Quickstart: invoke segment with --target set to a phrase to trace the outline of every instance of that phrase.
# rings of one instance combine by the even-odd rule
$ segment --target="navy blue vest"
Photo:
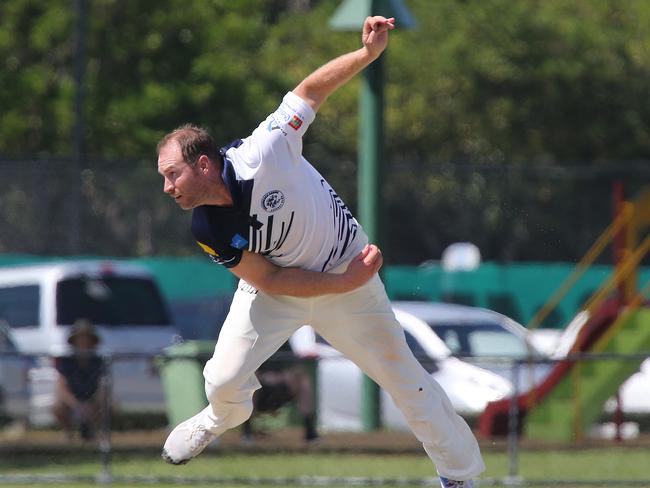
[[[193,209],[192,216],[192,232],[196,241],[214,262],[230,268],[239,264],[244,249],[249,249],[249,230],[251,226],[255,228],[262,225],[250,217],[250,204],[254,180],[238,180],[232,163],[225,158],[226,151],[232,147],[238,147],[244,142],[240,139],[220,149],[223,163],[222,178],[233,199],[233,206],[227,207],[208,205],[199,206]]]

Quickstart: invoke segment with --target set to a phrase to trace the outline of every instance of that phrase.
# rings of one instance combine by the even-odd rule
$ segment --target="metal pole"
[[[75,93],[74,102],[75,122],[73,132],[73,156],[71,176],[72,181],[70,186],[68,248],[69,253],[79,253],[81,240],[81,173],[85,160],[84,135],[85,126],[84,111],[85,100],[84,83],[86,59],[85,59],[87,16],[87,0],[75,0],[75,8],[76,14],[75,33],[74,70]]]
[[[358,179],[358,198],[359,212],[361,223],[371,242],[377,243],[381,248],[380,213],[380,202],[379,193],[381,185],[383,142],[383,54],[364,70],[360,100],[360,123]],[[362,393],[362,422],[364,431],[370,431],[379,429],[381,425],[380,412],[380,391],[378,386],[368,377],[364,375]]]
[[[102,377],[101,419],[99,447],[101,462],[101,471],[98,476],[97,481],[102,484],[111,484],[113,480],[111,465],[112,460],[111,431],[111,417],[112,393],[113,383],[112,378],[113,360],[112,356],[106,356],[104,362],[105,371]]]
[[[366,68],[363,74],[362,88],[360,98],[360,123],[358,183],[359,215],[363,226],[371,241],[376,242],[380,237],[379,209],[380,205],[379,193],[381,181],[381,173],[383,146],[383,73],[384,57],[383,55]]]
[[[518,448],[518,441],[519,436],[518,432],[519,424],[519,386],[520,366],[521,364],[519,360],[514,360],[512,364],[512,380],[513,390],[509,406],[508,429],[508,481],[515,481],[519,479]]]

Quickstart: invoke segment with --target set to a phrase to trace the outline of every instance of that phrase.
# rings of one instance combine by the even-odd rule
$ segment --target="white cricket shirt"
[[[216,262],[231,268],[239,263],[243,249],[262,254],[275,264],[284,267],[298,267],[315,271],[326,271],[354,257],[367,243],[367,237],[345,204],[323,177],[302,155],[302,138],[316,114],[305,101],[290,91],[277,110],[266,118],[246,139],[237,141],[222,150],[224,158],[223,178],[233,197],[234,207],[201,206],[194,209],[192,227],[194,235],[199,244]]]

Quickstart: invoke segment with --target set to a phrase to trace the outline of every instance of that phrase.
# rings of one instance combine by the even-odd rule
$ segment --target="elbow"
[[[326,97],[319,93],[319,92],[316,88],[311,86],[309,79],[304,79],[293,91],[293,93],[303,99],[316,113],[320,106],[324,101]]]

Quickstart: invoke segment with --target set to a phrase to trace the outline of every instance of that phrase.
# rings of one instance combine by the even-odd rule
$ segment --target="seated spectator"
[[[67,438],[72,438],[74,431],[78,428],[81,438],[85,441],[92,440],[99,425],[103,396],[102,377],[104,373],[104,360],[97,354],[96,349],[100,339],[91,323],[85,320],[78,320],[72,327],[68,342],[72,347],[72,355],[57,358],[56,365],[59,375],[56,391],[56,398],[53,411],[54,415],[66,433]]]
[[[258,369],[256,374],[262,388],[256,391],[253,397],[254,410],[251,419],[256,413],[265,412],[263,413],[275,412],[284,405],[294,402],[302,418],[304,429],[304,439],[308,442],[315,441],[318,437],[315,422],[314,390],[310,376],[293,352],[288,342],[287,342]],[[250,419],[243,424],[243,434],[245,439],[251,440],[253,433]]]

